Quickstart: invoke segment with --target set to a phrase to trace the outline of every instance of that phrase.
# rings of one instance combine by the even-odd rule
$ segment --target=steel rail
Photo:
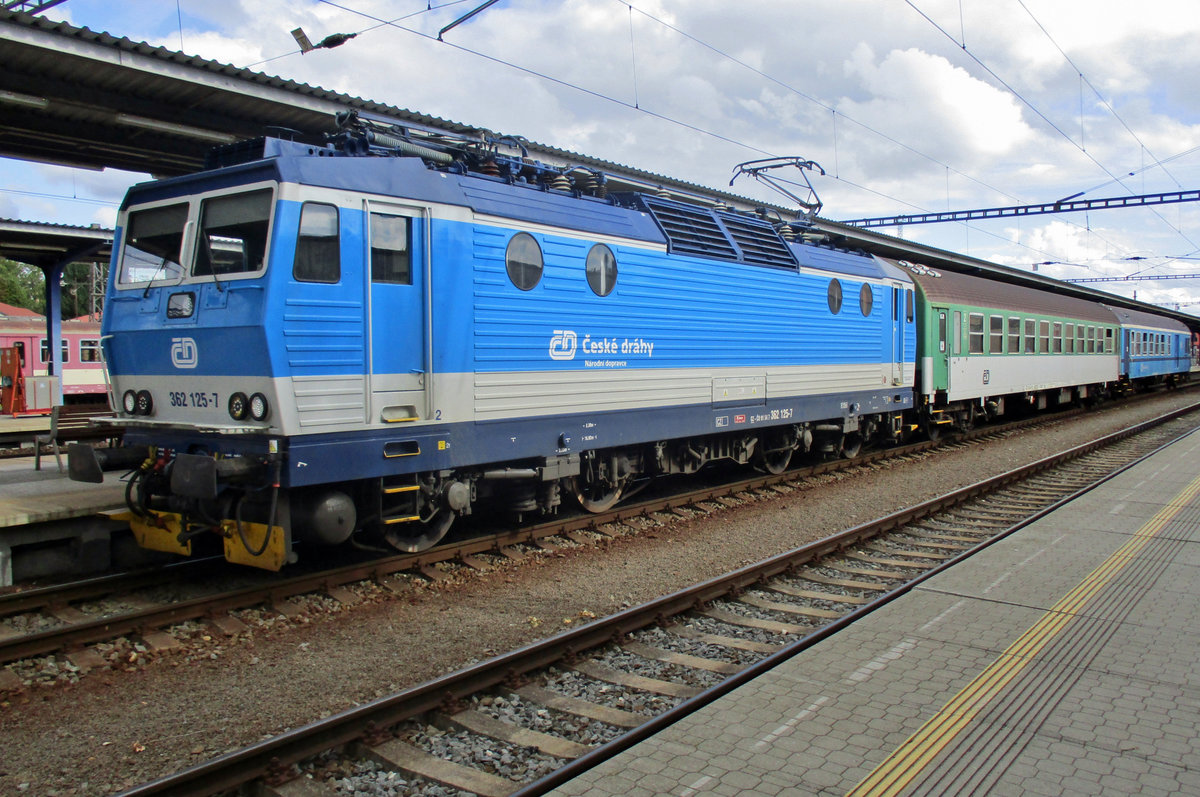
[[[954,442],[976,439],[1038,424],[1048,424],[1083,413],[1075,408],[1049,416],[1040,416],[988,427],[980,427],[960,435],[867,452],[853,459],[841,459],[802,466],[777,475],[766,474],[631,503],[599,514],[579,514],[444,545],[416,554],[400,554],[288,578],[225,593],[131,611],[0,640],[0,664],[77,648],[190,620],[205,620],[226,612],[369,579],[377,581],[400,572],[417,570],[433,577],[430,565],[451,561],[468,561],[473,554],[496,553],[520,544],[535,544],[548,537],[598,529],[601,525],[832,472],[929,450]],[[0,596],[0,616],[58,606],[122,591],[146,588],[171,581],[178,572],[164,569],[103,577]]]
[[[454,704],[478,692],[498,685],[516,683],[525,675],[608,642],[729,595],[735,595],[774,576],[787,573],[817,558],[849,548],[898,526],[983,495],[1195,411],[1195,405],[1150,420],[839,533],[549,638],[305,726],[120,793],[120,797],[206,796],[262,777],[269,783],[288,780],[287,767],[306,758],[349,743],[383,738],[389,726],[423,713]],[[668,719],[656,719],[592,751],[568,766],[561,777],[554,773],[514,793],[525,795],[540,794],[579,773],[573,768],[592,766],[641,740],[668,723]],[[763,661],[780,662],[865,614],[865,606],[825,630],[814,632]],[[680,705],[694,711],[734,687],[721,683]],[[1110,474],[1031,516],[1036,518],[1107,479]],[[972,554],[972,550],[933,569],[937,573]],[[766,669],[761,661],[743,677],[748,680]],[[888,601],[881,597],[870,604],[877,608]],[[679,710],[668,712],[676,720]]]

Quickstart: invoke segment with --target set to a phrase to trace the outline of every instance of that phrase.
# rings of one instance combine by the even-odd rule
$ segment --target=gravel
[[[591,720],[524,701],[518,696],[489,696],[476,696],[471,702],[473,708],[496,719],[518,725],[533,730],[558,736],[583,745],[599,745],[621,735],[625,730],[597,721]]]
[[[410,576],[396,579],[398,594],[369,585],[354,589],[362,598],[348,607],[319,595],[299,601],[303,613],[288,619],[263,609],[237,613],[249,629],[232,637],[201,626],[179,628],[180,648],[154,651],[134,640],[120,640],[100,650],[109,665],[85,675],[67,670],[42,678],[35,663],[25,665],[31,686],[0,698],[0,794],[62,796],[111,794],[451,671],[467,662],[506,652],[597,616],[603,616],[1041,458],[1057,450],[1127,426],[1188,402],[1186,394],[1166,393],[1133,409],[1105,408],[1082,419],[976,445],[908,457],[906,462],[812,478],[802,489],[761,490],[758,496],[713,502],[732,508],[686,521],[665,513],[628,522],[643,532],[548,552],[532,552],[520,564],[501,561],[484,573],[457,567],[437,585]],[[653,715],[678,701],[605,684],[569,671],[554,671],[542,683],[549,689]],[[395,789],[398,777],[367,762],[352,762],[327,775],[342,794],[410,793],[410,787]],[[755,639],[751,632],[699,617],[688,623],[700,631]],[[456,792],[428,784],[430,795],[452,795]],[[785,642],[790,637],[760,633],[762,641]],[[450,744],[445,733],[435,741]]]

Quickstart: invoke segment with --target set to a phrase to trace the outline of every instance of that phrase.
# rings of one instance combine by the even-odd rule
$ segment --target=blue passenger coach
[[[73,451],[72,476],[95,480],[101,467],[137,463],[128,494],[131,526],[145,547],[189,554],[194,541],[216,535],[230,560],[276,570],[293,557],[293,542],[386,541],[400,550],[420,550],[442,538],[453,519],[488,501],[516,513],[555,511],[564,492],[593,512],[610,506],[646,477],[693,471],[713,460],[729,459],[780,472],[796,450],[854,454],[864,442],[895,439],[905,432],[903,413],[912,408],[916,337],[912,279],[882,260],[804,241],[807,225],[724,208],[696,198],[607,192],[606,176],[588,169],[547,167],[479,143],[387,140],[351,124],[333,145],[314,146],[269,139],[224,152],[208,171],[131,188],[121,212],[102,334],[128,448],[123,456]]]
[[[1174,384],[1187,376],[1191,363],[1191,333],[1187,326],[1178,320],[1152,313],[1123,307],[1108,307],[1120,325],[1119,348],[1119,371],[1123,384],[1133,387],[1150,387],[1161,384]]]

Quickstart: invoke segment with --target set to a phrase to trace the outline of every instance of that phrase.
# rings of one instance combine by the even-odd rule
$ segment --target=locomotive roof
[[[909,271],[914,280],[930,302],[1064,317],[1110,324],[1116,320],[1110,309],[1096,302],[1030,287],[944,270],[936,270],[905,260],[891,260],[894,264]]]

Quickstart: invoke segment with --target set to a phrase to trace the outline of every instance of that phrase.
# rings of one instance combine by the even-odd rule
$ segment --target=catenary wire
[[[625,108],[768,157],[777,157],[777,154],[701,127],[648,109],[565,80],[467,47],[443,40],[438,42],[460,51],[510,68]],[[430,41],[438,41],[435,37],[398,23],[403,20],[465,1],[461,0],[425,9],[391,20],[387,20],[331,0],[319,0],[321,3],[370,20],[376,24],[364,28],[360,33],[374,30],[384,27],[391,27]],[[827,108],[828,106],[798,90],[729,56],[718,49],[673,26],[666,25],[678,33],[752,70],[769,80],[787,88]],[[1050,254],[1029,245],[966,223],[961,224],[969,230],[1048,256]],[[838,176],[834,178],[850,187],[870,193],[917,209],[921,207]],[[841,114],[846,119],[904,148],[947,168],[953,168],[851,118]],[[954,169],[968,179],[994,190],[999,190]],[[631,9],[651,18],[656,19],[624,1],[617,0]],[[1103,240],[1103,236],[1091,231],[1095,235]],[[1075,222],[1066,222],[1075,226]]]

